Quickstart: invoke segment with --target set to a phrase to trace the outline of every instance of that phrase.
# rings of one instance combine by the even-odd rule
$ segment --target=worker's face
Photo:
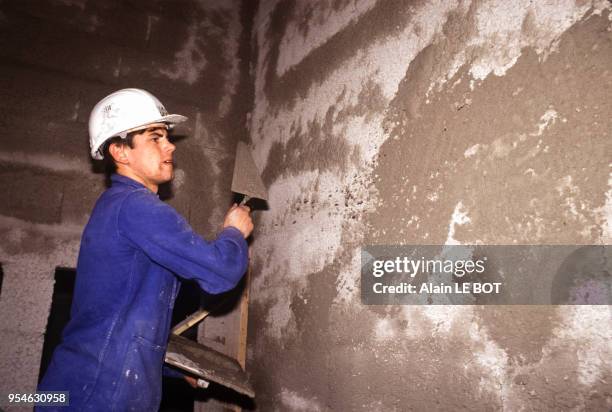
[[[175,149],[175,145],[171,143],[168,137],[168,132],[165,124],[153,124],[133,136],[133,148],[125,148],[126,164],[132,175],[131,177],[137,180],[153,191],[157,193],[158,185],[172,180],[173,176],[173,153]]]

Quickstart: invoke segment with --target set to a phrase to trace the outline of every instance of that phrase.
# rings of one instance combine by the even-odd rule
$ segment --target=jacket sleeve
[[[186,375],[183,373],[171,367],[166,364],[164,364],[162,370],[162,376],[170,378],[183,379]]]
[[[119,233],[136,247],[142,249],[149,258],[181,277],[197,281],[201,288],[210,293],[221,293],[234,288],[247,269],[248,261],[248,245],[242,234],[237,228],[231,227],[225,228],[214,241],[208,242],[192,230],[184,218],[170,206],[160,200],[150,191],[143,189],[130,193],[124,201],[119,211],[117,224]]]

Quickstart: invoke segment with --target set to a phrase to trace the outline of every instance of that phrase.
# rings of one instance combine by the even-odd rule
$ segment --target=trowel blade
[[[268,200],[268,192],[262,180],[249,148],[244,142],[238,142],[231,190],[236,193],[245,195],[252,198],[256,198],[264,200]]]

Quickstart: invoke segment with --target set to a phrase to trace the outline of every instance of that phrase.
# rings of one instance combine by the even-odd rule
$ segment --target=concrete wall
[[[216,233],[231,199],[229,190],[236,140],[246,138],[245,117],[251,99],[248,60],[240,57],[249,53],[249,29],[243,30],[244,19],[239,1],[148,1],[132,0],[120,2],[88,1],[5,1],[0,2],[0,102],[2,133],[0,140],[0,261],[4,274],[0,304],[0,371],[0,393],[33,391],[37,382],[41,351],[53,289],[53,278],[56,266],[75,267],[80,235],[95,201],[104,188],[104,176],[89,159],[87,125],[90,110],[97,101],[111,92],[124,87],[144,88],[157,96],[169,111],[186,115],[191,119],[175,133],[187,137],[177,141],[177,168],[170,203],[186,216],[194,228],[209,239]]]
[[[254,245],[249,364],[257,389],[259,410],[306,411],[347,410],[608,410],[612,407],[611,307],[363,306],[359,296],[359,251],[362,244],[611,244],[612,184],[610,169],[612,146],[612,41],[611,4],[606,1],[569,1],[547,2],[476,0],[472,1],[282,1],[262,0],[254,23],[255,71],[255,101],[249,127],[257,162],[270,189],[270,211],[260,213]]]

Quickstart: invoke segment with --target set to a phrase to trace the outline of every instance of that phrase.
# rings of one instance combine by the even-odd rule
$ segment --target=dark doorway
[[[48,319],[44,342],[40,368],[39,383],[46,371],[52,356],[54,350],[61,340],[61,334],[69,319],[76,276],[76,270],[68,268],[57,268],[55,272],[55,282],[53,291],[51,307]]]
[[[3,273],[2,266],[0,263],[0,294],[1,296],[2,289],[3,277]]]

